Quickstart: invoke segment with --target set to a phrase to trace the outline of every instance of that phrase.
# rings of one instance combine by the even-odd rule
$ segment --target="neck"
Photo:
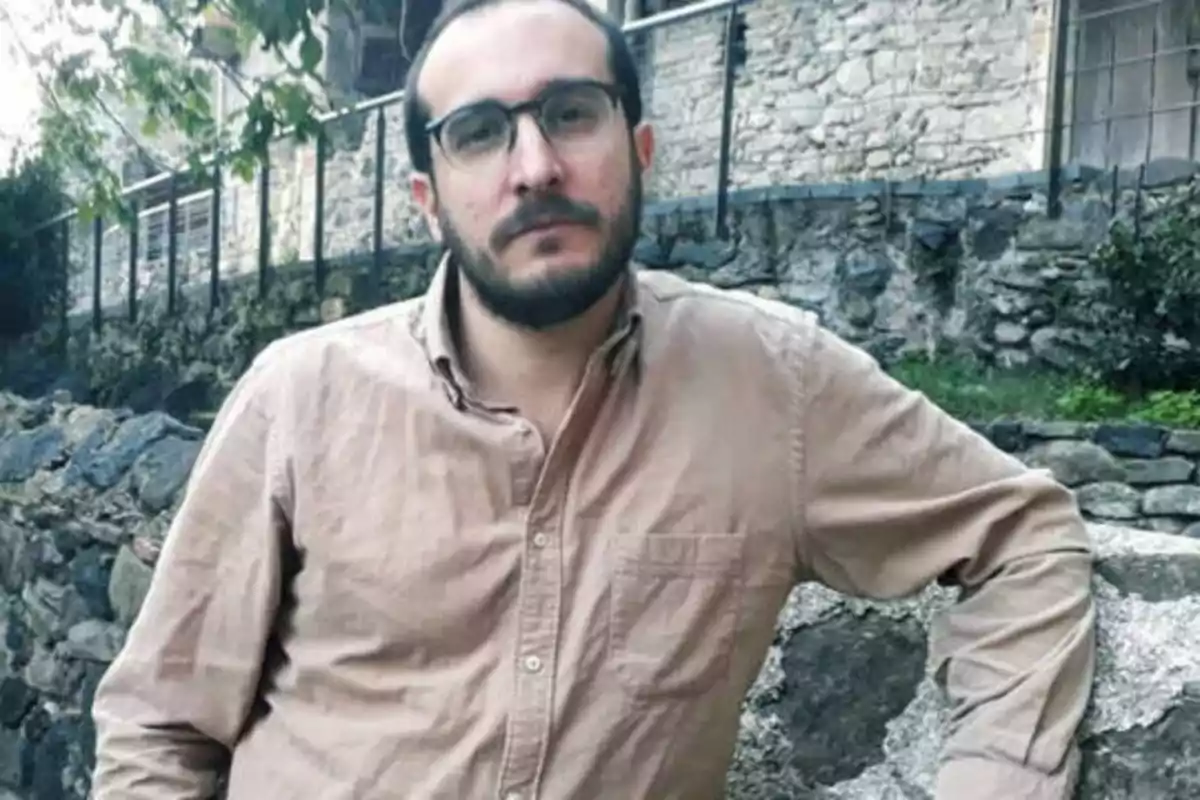
[[[482,304],[467,281],[458,276],[459,317],[458,344],[464,370],[481,395],[487,399],[522,406],[537,398],[557,398],[564,403],[569,402],[583,376],[589,358],[610,334],[618,311],[626,279],[618,280],[605,296],[581,316],[549,329],[533,330],[516,326],[490,313]]]

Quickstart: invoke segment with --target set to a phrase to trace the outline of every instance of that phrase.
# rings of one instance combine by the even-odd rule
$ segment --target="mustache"
[[[514,213],[497,225],[490,238],[490,243],[494,251],[501,250],[517,237],[539,226],[558,223],[578,224],[597,228],[602,220],[598,210],[589,204],[577,203],[560,195],[541,195],[522,203]]]

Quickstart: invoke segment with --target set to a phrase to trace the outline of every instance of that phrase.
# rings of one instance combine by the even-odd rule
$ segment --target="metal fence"
[[[729,237],[731,192],[784,184],[826,185],[864,182],[883,187],[1018,173],[1041,176],[1053,215],[1069,165],[1135,172],[1155,158],[1196,159],[1200,51],[1197,0],[1037,0],[865,3],[848,0],[710,0],[686,3],[646,1],[650,15],[624,25],[639,64],[647,118],[656,126],[656,162],[644,188],[649,203],[703,197],[718,236]],[[72,214],[54,221],[74,244],[54,265],[69,270],[73,296],[64,313],[89,313],[96,331],[113,312],[137,321],[142,297],[164,295],[167,313],[177,311],[180,292],[206,288],[210,310],[220,306],[222,282],[256,273],[259,291],[266,292],[274,269],[297,261],[310,267],[318,293],[324,293],[330,270],[345,257],[367,258],[374,296],[380,298],[391,249],[426,237],[419,216],[406,197],[409,170],[402,140],[401,94],[392,92],[325,119],[325,135],[312,147],[278,143],[253,182],[231,181],[217,163],[204,175],[164,174],[128,188],[125,195],[140,209],[131,227],[96,220],[85,229]]]

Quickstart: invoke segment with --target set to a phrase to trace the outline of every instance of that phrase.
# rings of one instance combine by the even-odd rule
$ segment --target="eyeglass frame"
[[[509,155],[515,146],[518,130],[517,119],[520,114],[529,114],[543,137],[549,142],[551,138],[543,126],[540,114],[542,107],[554,90],[577,88],[596,88],[602,90],[608,98],[614,110],[624,110],[624,98],[620,87],[610,82],[588,78],[575,79],[556,79],[543,88],[531,99],[512,104],[508,104],[494,98],[487,98],[462,105],[425,124],[425,133],[431,136],[448,160],[453,163],[455,159],[447,153],[441,137],[444,127],[451,118],[471,109],[479,107],[498,107],[505,115],[509,124],[509,140],[504,153]]]

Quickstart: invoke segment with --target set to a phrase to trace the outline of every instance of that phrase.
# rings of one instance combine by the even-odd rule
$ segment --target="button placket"
[[[498,787],[531,798],[537,793],[550,730],[563,581],[562,560],[555,548],[560,544],[561,518],[570,473],[602,400],[608,377],[601,366],[591,365],[574,408],[569,413],[559,437],[541,460],[526,521],[526,548],[520,578],[515,696],[508,722],[505,748]]]

